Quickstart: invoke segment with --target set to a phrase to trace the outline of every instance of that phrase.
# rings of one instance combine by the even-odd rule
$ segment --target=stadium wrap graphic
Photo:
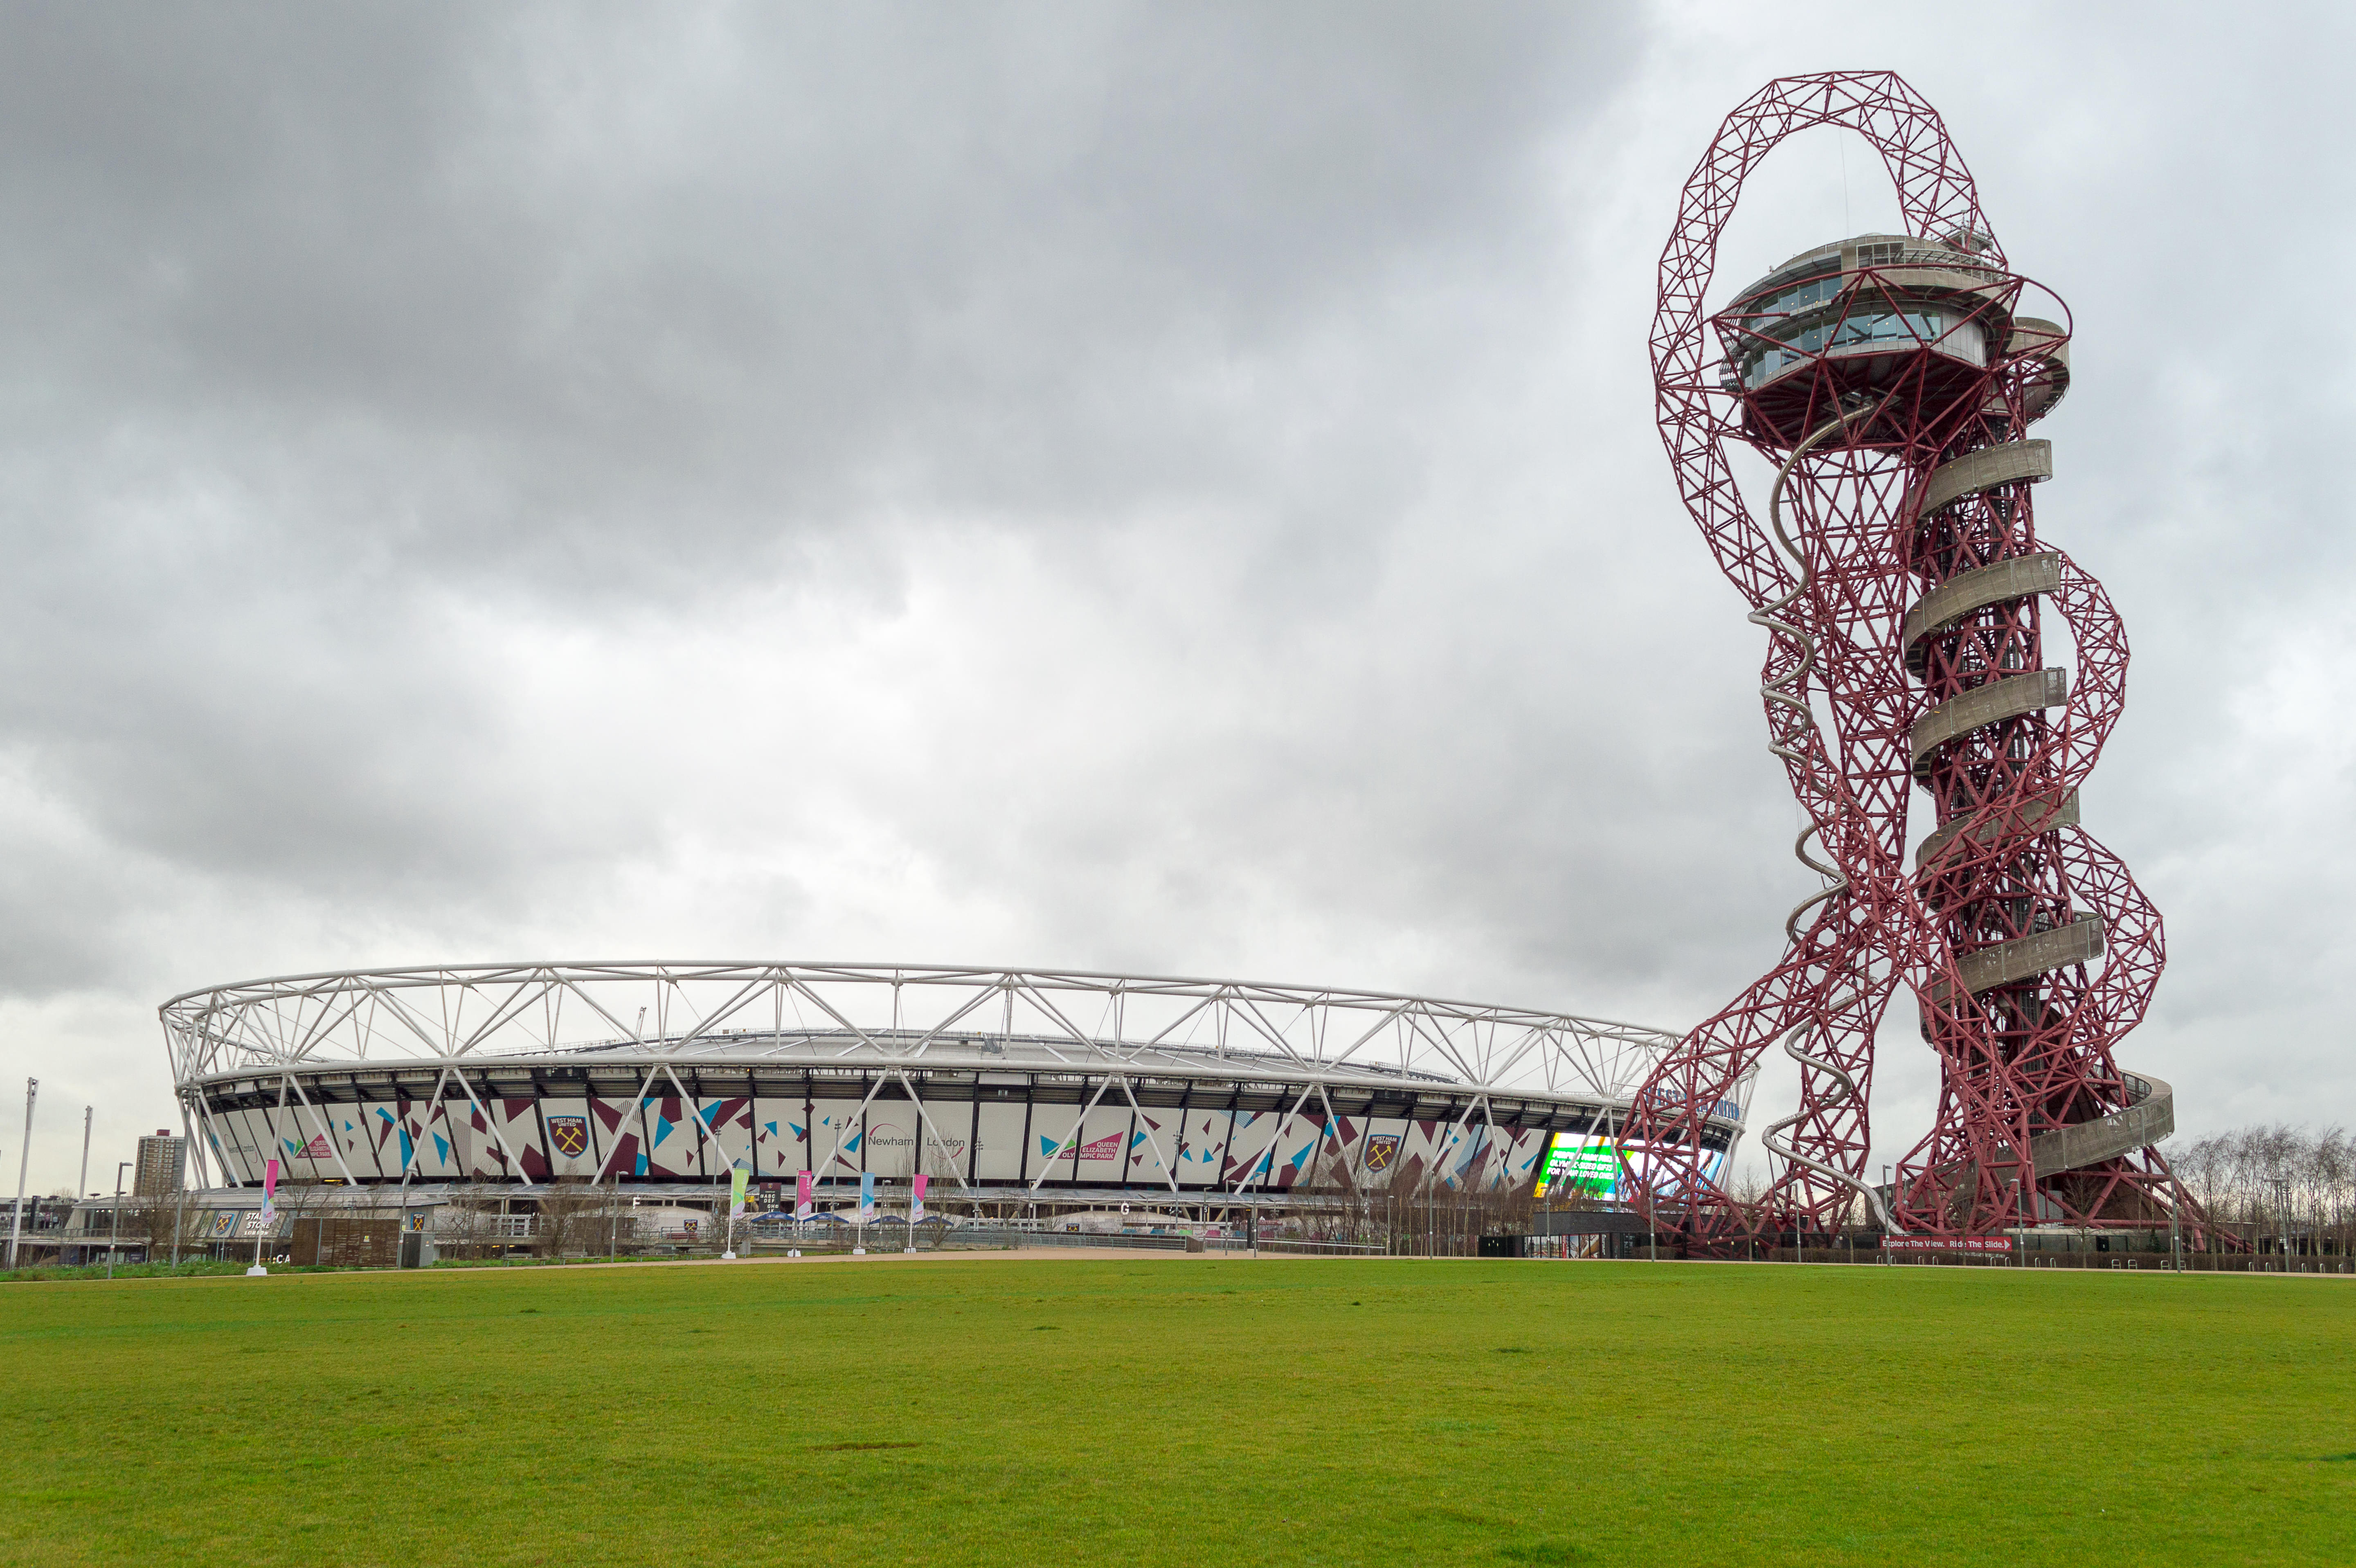
[[[1390,1167],[1400,1147],[1401,1135],[1384,1134],[1368,1136],[1365,1147],[1365,1169],[1370,1172],[1381,1172]]]
[[[558,1153],[567,1157],[581,1157],[588,1150],[588,1129],[586,1117],[578,1115],[548,1116],[546,1123],[551,1144]]]
[[[1055,1154],[1058,1145],[1054,1138],[1042,1136],[1041,1140],[1043,1156],[1052,1156],[1060,1159],[1078,1158],[1082,1160],[1110,1161],[1119,1157],[1124,1135],[1113,1132],[1082,1146],[1065,1147],[1060,1155]]]
[[[907,1148],[915,1148],[916,1141],[913,1135],[892,1123],[870,1120],[865,1136],[866,1146],[872,1150]]]

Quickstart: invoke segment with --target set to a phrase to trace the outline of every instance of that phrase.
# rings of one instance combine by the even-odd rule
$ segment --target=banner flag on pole
[[[862,1225],[873,1224],[874,1218],[874,1172],[862,1172],[861,1182],[860,1221]]]
[[[805,1168],[798,1174],[796,1195],[796,1219],[798,1223],[808,1222],[814,1212],[813,1192],[813,1173]]]
[[[740,1162],[731,1168],[731,1203],[730,1215],[732,1219],[741,1217],[744,1211],[749,1173],[745,1166]]]
[[[265,1226],[274,1216],[274,1190],[280,1168],[278,1158],[271,1157],[265,1162],[264,1189],[264,1201],[260,1211]]]
[[[911,1225],[921,1222],[924,1218],[924,1200],[929,1176],[919,1172],[913,1179],[913,1195],[909,1221]]]

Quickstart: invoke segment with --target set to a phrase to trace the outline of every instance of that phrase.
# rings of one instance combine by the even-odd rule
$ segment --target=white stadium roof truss
[[[1320,987],[1044,970],[840,964],[629,963],[499,965],[329,973],[253,981],[187,993],[159,1008],[176,1082],[364,1062],[446,1063],[465,1084],[467,1067],[513,1057],[586,1052],[756,1067],[765,1053],[808,1055],[812,1036],[832,1035],[842,1067],[919,1068],[942,1056],[969,1057],[977,1043],[1017,1039],[1076,1073],[1151,1073],[1215,1061],[1264,1061],[1289,1080],[1322,1083],[1359,1075],[1426,1078],[1461,1092],[1579,1094],[1623,1099],[1676,1036],[1642,1026],[1528,1009]]]

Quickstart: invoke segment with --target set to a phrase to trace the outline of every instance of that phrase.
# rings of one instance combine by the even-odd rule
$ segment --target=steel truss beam
[[[468,1101],[484,1109],[470,1079],[507,1059],[576,1051],[641,1058],[647,1087],[666,1077],[683,1093],[670,1064],[722,1053],[755,1066],[766,1051],[784,1059],[814,1032],[838,1035],[841,1066],[921,1071],[951,1056],[969,1063],[972,1040],[1021,1038],[1077,1073],[1112,1073],[1123,1081],[1199,1073],[1206,1061],[1299,1083],[1407,1077],[1476,1095],[1539,1093],[1623,1100],[1676,1037],[1643,1026],[1547,1011],[1325,987],[1066,971],[846,964],[571,962],[333,972],[252,981],[186,993],[158,1009],[175,1082],[185,1087],[228,1074],[423,1062],[457,1069]],[[514,1159],[495,1117],[482,1111],[501,1152]]]

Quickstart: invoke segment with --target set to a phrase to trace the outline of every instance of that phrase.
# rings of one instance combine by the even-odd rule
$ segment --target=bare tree
[[[557,1259],[577,1253],[586,1254],[604,1251],[612,1233],[613,1190],[575,1179],[560,1182],[538,1199],[531,1243],[536,1255]]]
[[[2265,1238],[2288,1231],[2290,1243],[2299,1251],[2346,1255],[2356,1234],[2356,1147],[2344,1128],[2335,1125],[2319,1132],[2276,1123],[2232,1129],[2168,1150],[2169,1162],[2211,1220],[2238,1226]]]

